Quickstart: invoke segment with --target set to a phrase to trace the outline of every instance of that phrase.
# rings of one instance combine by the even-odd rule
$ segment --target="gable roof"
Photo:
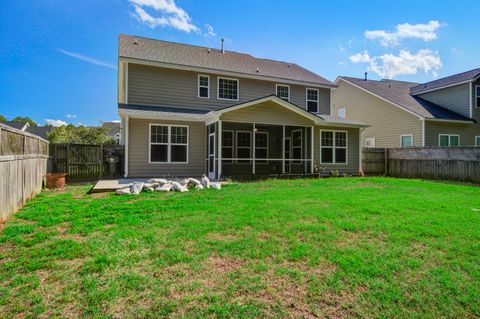
[[[374,80],[369,80],[365,81],[364,79],[349,77],[338,77],[342,79],[387,101],[394,105],[422,118],[431,119],[447,120],[466,121],[474,121],[469,118],[423,99],[410,94],[410,89],[419,84],[417,83],[391,80],[382,80],[378,81]]]
[[[24,131],[25,130],[30,126],[28,123],[19,122],[13,121],[8,121],[6,122],[2,122],[2,124],[9,126],[16,129]]]
[[[26,130],[27,132],[38,136],[44,139],[47,139],[48,135],[49,132],[53,130],[54,127],[50,126],[38,126],[34,127],[28,127]]]
[[[410,91],[411,94],[415,95],[449,86],[451,86],[463,83],[472,81],[479,77],[480,77],[480,67],[472,70],[453,75],[429,82],[417,85],[412,87]]]
[[[330,87],[334,87],[333,83],[326,79],[296,64],[272,60],[268,59],[256,58],[248,54],[225,50],[224,53],[217,49],[171,42],[121,34],[119,37],[119,57],[139,59],[182,66],[203,68],[215,71],[221,71],[232,72],[252,76],[258,76],[271,77],[280,80],[289,80],[305,82]]]
[[[106,128],[106,135],[113,137],[117,134],[120,133],[120,122],[103,122],[101,126],[102,128]]]

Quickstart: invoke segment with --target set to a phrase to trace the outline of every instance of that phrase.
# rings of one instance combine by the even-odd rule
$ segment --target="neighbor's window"
[[[218,98],[220,99],[233,100],[238,100],[238,91],[239,81],[236,79],[220,78],[219,76],[218,81]]]
[[[241,164],[250,163],[251,151],[251,132],[247,131],[236,131],[236,150],[237,158],[236,162]],[[244,160],[241,159],[246,159]]]
[[[281,98],[287,101],[291,100],[290,99],[290,87],[287,85],[283,85],[277,84],[276,87],[276,95]]]
[[[321,153],[320,155],[321,159],[321,163],[340,164],[347,164],[347,132],[343,131],[321,131]]]
[[[459,146],[459,135],[441,134],[439,136],[439,146],[443,147],[458,146]]]
[[[475,146],[480,146],[480,136],[475,136]]]
[[[477,85],[476,88],[476,107],[480,107],[480,85]]]
[[[401,147],[409,147],[413,146],[413,137],[410,133],[410,135],[402,135],[401,138]]]
[[[302,139],[303,133],[302,135],[302,130],[294,130],[291,132],[292,140],[292,159],[293,159],[292,163],[297,164],[301,164],[302,162],[302,148],[303,142],[302,144]]]
[[[208,75],[199,75],[198,78],[198,97],[201,98],[209,98],[210,90],[210,79]]]
[[[150,125],[150,163],[186,163],[188,160],[188,126]]]
[[[306,103],[307,109],[309,112],[313,112],[318,113],[319,111],[319,90],[317,89],[313,89],[307,88],[306,91]]]
[[[268,162],[267,157],[268,159],[268,132],[262,132],[259,131],[255,132],[255,158],[260,160],[256,160],[256,163],[266,163]]]
[[[346,109],[344,108],[340,108],[339,110],[338,108],[337,114],[339,118],[345,119],[346,117]]]
[[[222,162],[225,163],[233,163],[234,154],[233,149],[234,146],[233,141],[233,131],[228,130],[224,130],[222,133]]]
[[[365,140],[365,147],[370,148],[374,148],[375,146],[375,138],[368,138],[366,139]]]

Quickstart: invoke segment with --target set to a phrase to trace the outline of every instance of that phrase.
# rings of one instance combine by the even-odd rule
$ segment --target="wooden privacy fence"
[[[388,149],[368,148],[364,148],[362,152],[363,158],[362,162],[363,172],[367,175],[385,175],[394,177],[450,180],[480,183],[480,147],[412,147],[410,148],[394,148]]]
[[[42,187],[43,179],[46,173],[48,154],[48,141],[34,135],[0,124],[0,221],[5,221],[10,214],[14,213],[25,204],[26,201],[34,196],[41,191]]]
[[[59,173],[68,173],[67,178],[68,181],[83,181],[96,180],[105,176],[116,177],[123,176],[124,146],[120,145],[75,144],[50,144],[51,164],[49,170]],[[109,171],[109,164],[106,159],[112,156],[118,158],[118,163],[115,164],[116,168],[116,175],[110,176]]]

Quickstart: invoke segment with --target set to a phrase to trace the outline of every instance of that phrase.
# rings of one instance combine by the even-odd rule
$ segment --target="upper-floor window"
[[[407,134],[409,135],[402,135],[400,138],[400,143],[402,148],[405,147],[409,147],[413,146],[413,135],[411,134]]]
[[[281,98],[287,101],[291,100],[290,99],[290,88],[288,85],[276,84],[276,95]]]
[[[480,85],[477,85],[476,88],[476,107],[480,107]]]
[[[210,77],[207,75],[199,75],[198,78],[198,97],[201,98],[209,98],[210,96]]]
[[[234,100],[238,101],[239,100],[238,96],[239,86],[239,80],[237,79],[223,78],[219,77],[218,80],[218,99],[230,100]]]
[[[459,146],[459,142],[460,138],[459,135],[443,134],[439,134],[439,146],[443,147],[458,146]]]
[[[339,118],[345,119],[346,117],[346,109],[344,108],[340,108],[339,110],[338,108],[337,114]]]
[[[317,113],[319,112],[319,90],[317,89],[307,88],[306,91],[306,103],[307,111]]]
[[[160,125],[150,124],[150,143],[149,154],[150,152],[149,161],[151,163],[188,163],[188,126],[178,125]]]

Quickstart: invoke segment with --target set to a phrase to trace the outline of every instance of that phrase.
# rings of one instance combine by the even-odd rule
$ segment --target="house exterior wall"
[[[458,85],[421,94],[417,95],[419,97],[433,103],[470,118],[470,101],[469,97],[470,93],[470,83],[466,83],[464,84]]]
[[[122,71],[128,73],[127,103],[132,104],[198,108],[204,108],[209,110],[213,110],[260,98],[269,95],[275,94],[276,84],[283,84],[281,80],[277,82],[257,80],[238,77],[234,77],[239,80],[239,101],[223,100],[217,99],[217,86],[218,76],[213,73],[203,73],[163,68],[154,66],[129,63],[127,71]],[[302,108],[306,108],[306,90],[307,86],[296,85],[290,84],[290,101]],[[315,88],[319,90],[319,104],[320,114],[330,114],[330,89],[308,86],[310,88]],[[210,98],[198,98],[198,74],[210,75]],[[126,93],[119,90],[119,97]]]
[[[332,93],[332,114],[337,115],[338,110],[342,108],[346,108],[346,119],[361,122],[370,125],[362,133],[362,140],[361,145],[365,147],[365,140],[371,138],[375,138],[375,147],[400,147],[400,139],[402,135],[413,134],[413,146],[422,146],[422,123],[419,117],[405,111],[389,103],[342,80],[340,80],[337,87]]]

